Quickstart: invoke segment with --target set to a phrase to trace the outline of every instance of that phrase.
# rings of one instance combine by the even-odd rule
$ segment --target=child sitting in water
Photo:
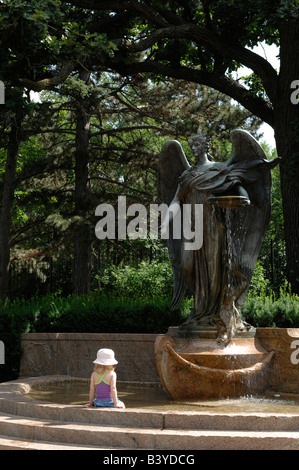
[[[125,408],[124,403],[118,399],[116,385],[116,374],[113,367],[119,362],[115,360],[113,349],[100,349],[97,354],[97,358],[93,363],[95,364],[94,371],[91,376],[89,398],[89,402],[85,407],[108,407]]]

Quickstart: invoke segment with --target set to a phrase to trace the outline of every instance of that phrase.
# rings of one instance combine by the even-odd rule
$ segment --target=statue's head
[[[206,136],[202,133],[198,133],[190,138],[188,141],[188,144],[192,151],[194,156],[198,156],[195,154],[203,153],[207,153],[209,149],[209,142]]]

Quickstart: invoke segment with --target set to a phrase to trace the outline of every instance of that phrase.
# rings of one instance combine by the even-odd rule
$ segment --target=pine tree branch
[[[224,75],[209,72],[202,70],[193,69],[186,67],[175,67],[170,65],[166,65],[153,61],[126,64],[118,64],[117,69],[114,63],[114,68],[121,74],[133,75],[139,73],[151,73],[188,81],[208,86],[213,88],[229,96],[238,102],[252,113],[259,117],[263,121],[273,127],[273,110],[272,105],[261,98],[255,96],[250,91],[233,79]],[[113,67],[112,62],[109,66]]]
[[[151,125],[139,125],[135,126],[130,126],[120,127],[112,129],[103,129],[99,131],[91,133],[93,137],[99,135],[115,135],[116,133],[131,132],[135,130],[149,130],[149,129],[153,130],[157,130],[160,132],[164,132],[162,133],[167,134],[172,131],[163,127]],[[99,126],[95,126],[93,127],[97,127]]]
[[[149,197],[152,197],[152,194],[146,191],[140,190],[129,185],[121,181],[117,181],[110,178],[106,176],[94,176],[90,178],[91,181],[98,180],[113,184],[114,184],[123,188],[129,189],[129,190],[134,192],[134,193],[138,192],[137,193],[143,194]],[[144,198],[142,198],[145,200],[148,200]]]
[[[173,13],[170,17],[166,8],[164,16],[144,3],[133,0],[122,1],[112,0],[111,1],[77,0],[70,1],[66,0],[61,0],[66,3],[71,3],[80,8],[84,8],[93,10],[126,11],[131,11],[138,15],[140,15],[160,28],[156,30],[148,37],[137,42],[131,43],[120,39],[117,43],[120,49],[129,52],[142,52],[148,49],[160,40],[172,38],[173,39],[188,39],[208,47],[211,51],[219,53],[224,57],[230,60],[234,60],[253,70],[255,74],[261,78],[267,94],[272,101],[278,77],[275,70],[267,60],[250,50],[242,46],[235,41],[230,41],[207,28],[191,23],[181,24],[182,19]]]
[[[253,70],[255,74],[261,78],[267,94],[272,101],[273,98],[274,88],[278,80],[278,76],[275,70],[267,60],[250,50],[242,46],[235,42],[229,42],[221,36],[205,28],[192,24],[181,24],[183,25],[170,26],[156,30],[149,37],[134,43],[125,40],[115,41],[121,51],[132,53],[142,52],[148,49],[158,42],[165,39],[188,39],[208,47],[211,51],[219,53],[227,59],[236,61]]]

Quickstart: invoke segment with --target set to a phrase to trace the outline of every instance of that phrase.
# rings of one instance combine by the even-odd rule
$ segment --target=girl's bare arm
[[[94,403],[95,392],[94,375],[93,373],[91,376],[90,382],[89,399],[89,403],[85,406],[89,407],[92,407]]]

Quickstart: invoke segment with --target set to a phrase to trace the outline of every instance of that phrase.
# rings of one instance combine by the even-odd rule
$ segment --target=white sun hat
[[[110,349],[102,348],[104,349],[100,349],[97,353],[97,357],[95,361],[92,362],[96,364],[107,365],[113,365],[118,364],[118,361],[116,361],[114,353],[114,351]]]

